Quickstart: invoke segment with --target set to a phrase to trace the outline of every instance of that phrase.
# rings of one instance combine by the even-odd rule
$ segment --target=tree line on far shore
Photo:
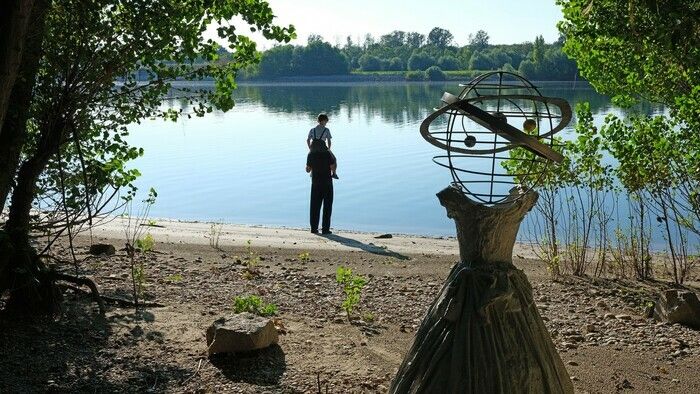
[[[534,41],[517,44],[499,45],[490,45],[488,33],[481,30],[469,36],[468,44],[464,46],[454,45],[454,36],[448,30],[436,27],[431,30],[427,36],[416,32],[394,31],[377,38],[367,34],[362,42],[355,42],[348,36],[344,44],[331,45],[318,35],[309,35],[307,45],[280,45],[263,52],[261,62],[244,70],[241,76],[247,79],[272,79],[284,77],[342,75],[353,73],[402,74],[409,80],[444,80],[447,74],[465,74],[496,70],[517,72],[533,80],[573,80],[579,78],[577,65],[562,52],[563,37],[552,43],[546,43],[541,35],[536,37]]]

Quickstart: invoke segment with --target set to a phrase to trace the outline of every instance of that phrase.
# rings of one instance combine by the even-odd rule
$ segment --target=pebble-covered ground
[[[386,392],[424,314],[439,290],[457,256],[410,255],[261,248],[216,250],[210,247],[178,244],[160,244],[143,259],[147,280],[147,301],[164,305],[136,311],[111,304],[103,317],[88,297],[67,291],[63,314],[57,321],[0,319],[0,392],[191,392],[298,393],[315,392],[344,393]],[[514,264],[525,271],[531,281],[536,302],[578,392],[606,393],[622,391],[684,393],[698,392],[700,385],[700,332],[677,325],[662,324],[642,316],[645,304],[665,284],[568,277],[552,282],[540,262],[518,258]],[[218,316],[232,313],[233,296],[254,294],[278,306],[277,324],[282,333],[279,344],[254,355],[207,358],[204,331]],[[95,279],[104,295],[129,298],[131,289],[129,260],[122,250],[110,257],[87,257],[85,245],[79,247],[80,273]],[[354,322],[350,322],[339,307],[344,295],[335,280],[335,269],[342,264],[368,279]],[[246,262],[252,254],[257,275],[248,275]],[[73,273],[75,268],[71,265],[58,268]]]

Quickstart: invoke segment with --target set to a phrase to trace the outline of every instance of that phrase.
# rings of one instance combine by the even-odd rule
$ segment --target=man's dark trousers
[[[310,224],[311,230],[315,232],[318,231],[319,219],[322,204],[323,206],[322,233],[329,231],[331,218],[333,199],[333,184],[331,180],[323,182],[312,182],[310,201]]]

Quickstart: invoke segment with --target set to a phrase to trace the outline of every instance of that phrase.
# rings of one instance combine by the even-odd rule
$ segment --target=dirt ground
[[[148,301],[164,305],[138,311],[110,304],[104,317],[87,296],[67,290],[63,313],[58,320],[13,320],[0,317],[0,393],[71,392],[170,392],[297,393],[320,392],[337,393],[386,392],[425,312],[457,258],[454,254],[400,253],[387,249],[316,250],[261,246],[253,242],[250,250],[239,245],[213,249],[210,245],[176,243],[156,243],[154,251],[143,257],[146,269]],[[514,263],[528,275],[540,311],[578,392],[605,393],[626,391],[676,393],[700,392],[700,333],[678,325],[661,324],[641,317],[643,304],[661,284],[598,280],[567,277],[553,283],[539,261],[518,257]],[[232,297],[253,294],[277,305],[286,333],[280,336],[279,344],[259,353],[208,359],[204,331],[217,317],[232,313]],[[130,298],[129,260],[122,250],[112,256],[92,257],[87,255],[87,238],[78,241],[78,273],[94,279],[104,295]],[[341,312],[342,291],[335,281],[335,270],[341,264],[370,279],[362,294],[359,315],[366,319],[350,323]],[[259,257],[258,275],[251,278],[244,274],[246,257]],[[65,272],[76,273],[73,265],[56,267]],[[113,239],[103,239],[117,246],[123,242]],[[308,262],[299,255],[308,251]]]

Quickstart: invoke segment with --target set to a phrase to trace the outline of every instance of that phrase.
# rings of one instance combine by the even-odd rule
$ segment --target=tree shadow
[[[396,252],[390,250],[384,247],[377,246],[372,244],[366,244],[351,238],[340,236],[336,234],[324,234],[323,237],[341,244],[348,247],[360,249],[366,252],[378,255],[392,257],[396,258],[400,260],[406,260],[410,259],[409,257]]]
[[[111,316],[107,318],[99,314],[91,300],[65,294],[60,318],[29,316],[20,317],[4,313],[0,315],[0,393],[9,392],[144,392],[149,389],[157,392],[179,383],[182,376],[190,376],[193,371],[162,360],[155,356],[143,356],[138,347],[146,341],[163,341],[159,332],[140,332],[135,329],[125,335],[115,335],[114,327],[133,321],[145,321],[152,318],[147,311],[123,318]]]
[[[210,359],[211,364],[220,370],[226,378],[234,382],[243,382],[256,385],[265,386],[271,386],[278,385],[286,369],[285,355],[280,346],[275,343],[267,348],[251,352],[231,354],[221,354],[213,355]]]

